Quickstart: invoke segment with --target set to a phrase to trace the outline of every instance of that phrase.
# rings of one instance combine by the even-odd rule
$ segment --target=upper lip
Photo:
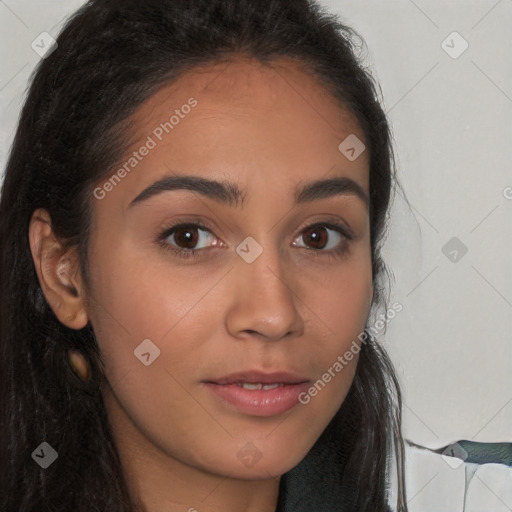
[[[247,371],[236,372],[216,379],[208,379],[206,382],[223,385],[242,383],[251,383],[272,384],[276,383],[291,384],[303,383],[310,380],[293,372],[286,371],[272,372],[266,372],[258,370],[249,370]]]

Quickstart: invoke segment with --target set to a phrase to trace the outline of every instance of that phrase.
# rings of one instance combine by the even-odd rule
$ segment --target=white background
[[[392,213],[393,220],[384,255],[395,276],[390,302],[399,301],[404,308],[390,323],[383,341],[398,369],[404,395],[404,430],[407,439],[435,449],[461,439],[492,442],[512,440],[512,198],[512,171],[512,0],[449,1],[405,0],[382,1],[324,0],[324,4],[365,39],[368,49],[365,60],[382,87],[384,106],[393,127],[399,176],[410,204],[410,209],[398,193]],[[0,113],[0,166],[3,170],[30,74],[40,57],[31,48],[32,41],[44,30],[57,37],[61,21],[84,2],[77,0],[42,1],[0,0]],[[455,30],[470,46],[457,58],[450,57],[440,45]],[[450,261],[441,249],[453,237],[457,237],[469,251],[456,262]],[[462,43],[452,36],[447,42],[456,52]]]
[[[404,394],[404,428],[406,437],[421,445],[439,447],[461,439],[489,442],[512,441],[512,202],[512,172],[512,1],[350,1],[332,0],[325,3],[361,34],[368,46],[368,60],[382,87],[385,107],[394,129],[399,175],[411,208],[397,195],[392,213],[393,223],[386,246],[385,256],[395,275],[392,297],[404,305],[403,311],[389,324],[385,344],[399,370]],[[468,42],[468,49],[456,59],[451,58],[440,45],[455,30]],[[450,261],[441,250],[452,237],[457,237],[469,251],[456,262]]]

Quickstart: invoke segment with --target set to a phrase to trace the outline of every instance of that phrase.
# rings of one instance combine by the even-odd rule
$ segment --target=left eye
[[[323,249],[330,250],[336,248],[342,239],[346,238],[340,231],[340,227],[329,227],[324,224],[318,224],[309,227],[302,231],[301,235],[294,240],[296,240],[305,239],[309,245],[311,243],[313,249]],[[298,245],[300,247],[306,247],[308,246],[298,244],[294,241],[294,245]],[[329,231],[333,234],[328,234]]]

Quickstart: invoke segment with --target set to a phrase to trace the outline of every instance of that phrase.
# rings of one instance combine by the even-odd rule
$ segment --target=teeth
[[[253,390],[259,390],[263,388],[263,385],[260,383],[242,383],[242,385],[241,385],[244,389]]]
[[[277,384],[270,384],[264,385],[263,384],[262,389],[267,390],[275,389],[281,385],[279,384],[275,383]]]
[[[238,385],[243,388],[249,390],[258,390],[262,389],[265,390],[269,390],[276,389],[277,387],[281,387],[284,385],[282,384],[276,383],[272,384],[252,383],[239,383]]]

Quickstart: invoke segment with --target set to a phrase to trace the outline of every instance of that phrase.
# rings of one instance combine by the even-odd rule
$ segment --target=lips
[[[308,379],[292,372],[276,372],[268,373],[255,370],[235,373],[215,379],[202,382],[224,406],[250,416],[275,416],[291,409],[299,403],[299,394],[307,390],[309,383]]]

